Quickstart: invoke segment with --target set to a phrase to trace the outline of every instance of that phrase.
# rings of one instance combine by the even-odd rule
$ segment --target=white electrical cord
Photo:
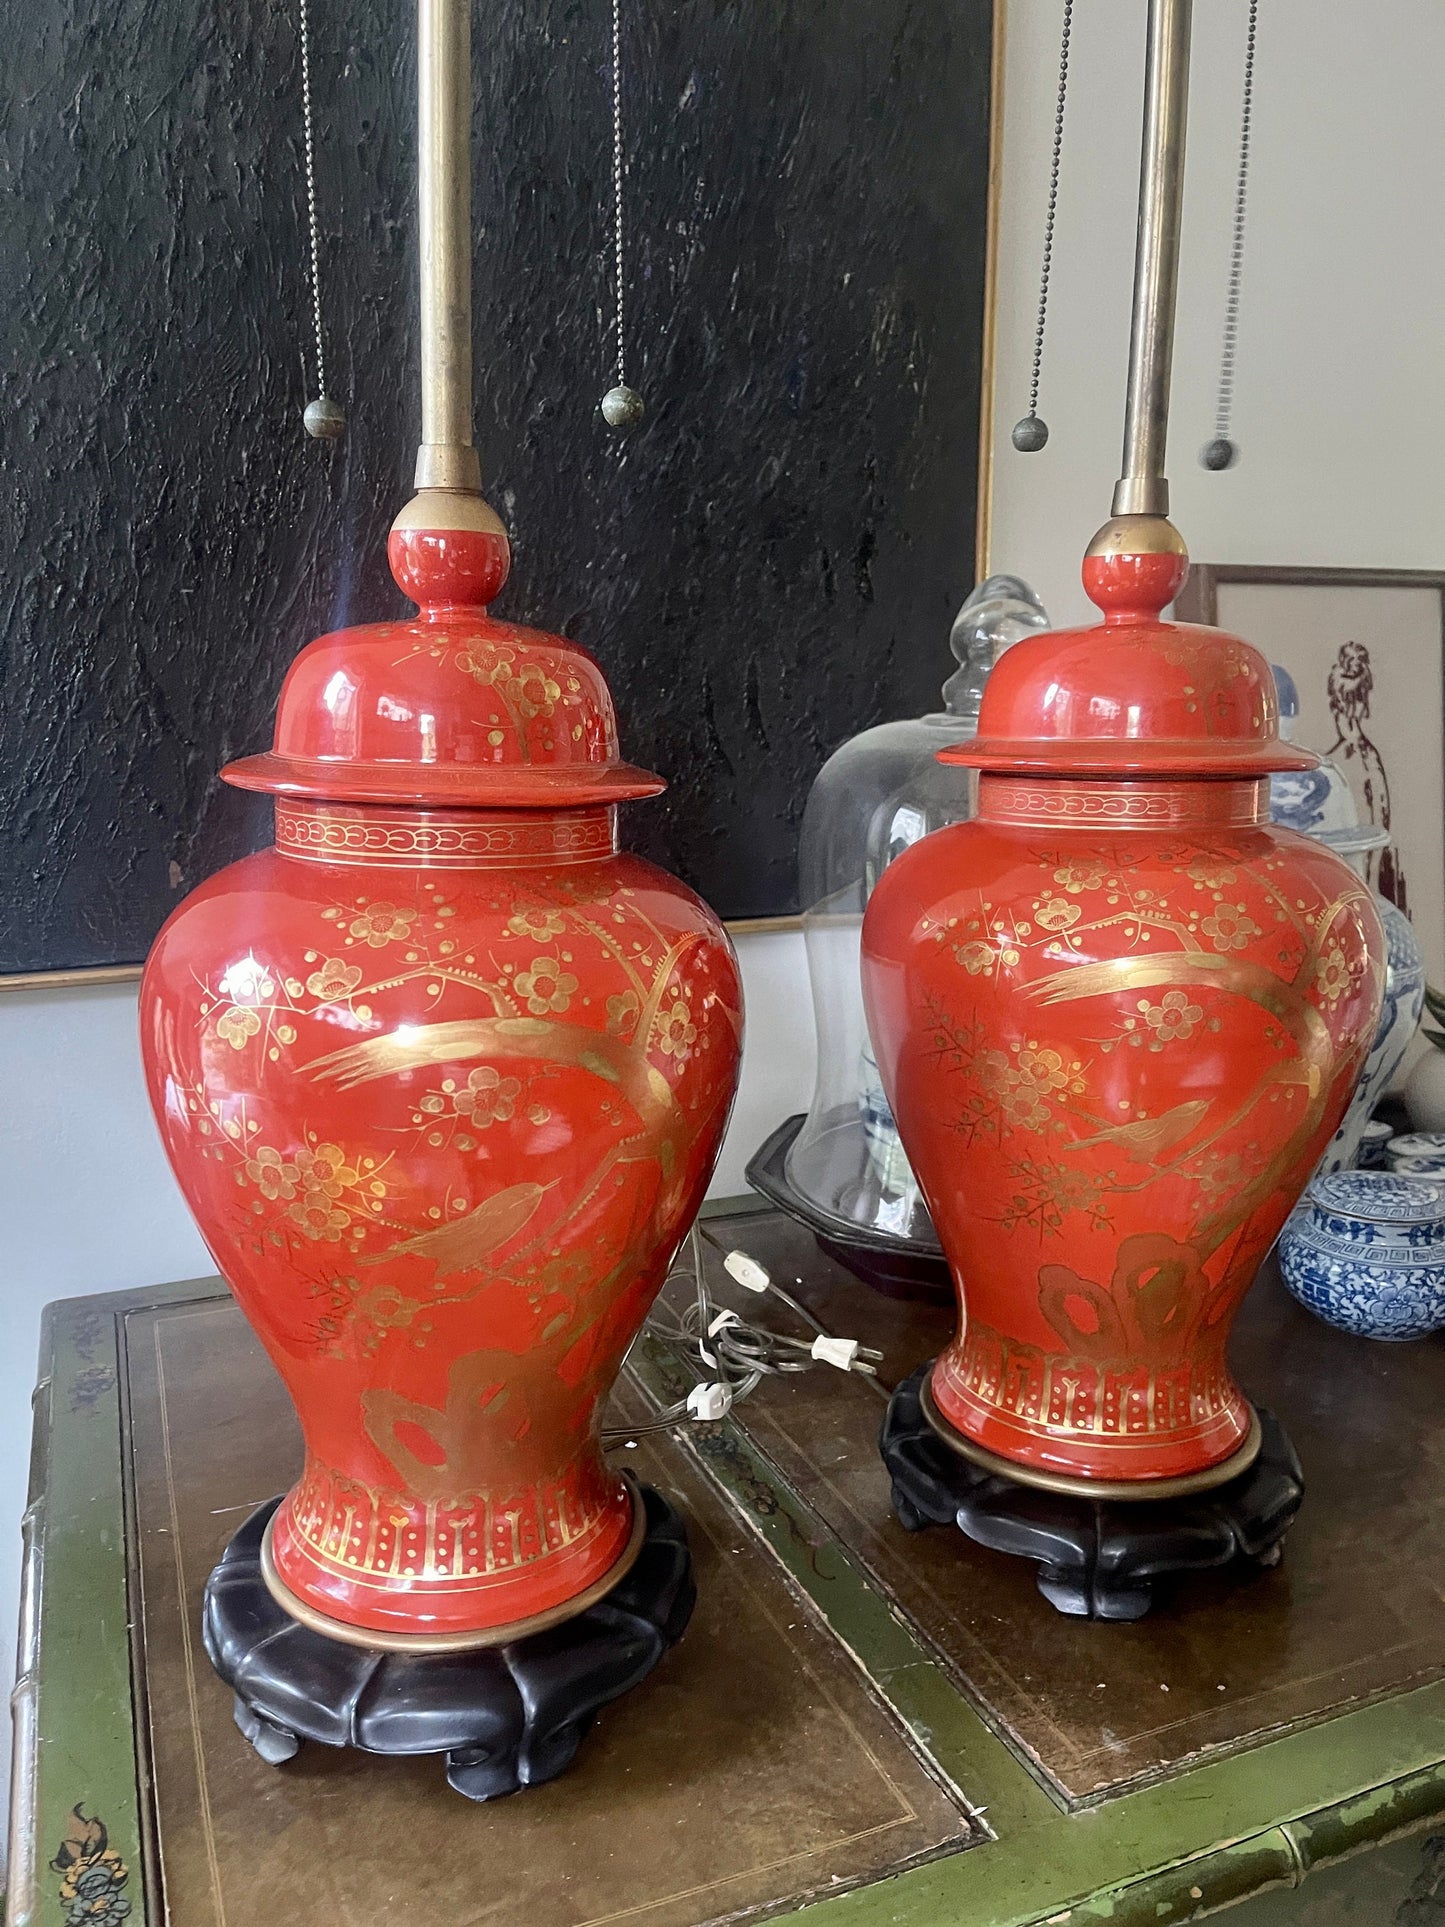
[[[797,1338],[751,1321],[713,1299],[706,1284],[699,1231],[695,1223],[668,1275],[668,1284],[690,1263],[695,1295],[679,1316],[659,1301],[642,1330],[694,1351],[707,1372],[686,1396],[635,1426],[605,1428],[601,1437],[605,1447],[618,1446],[692,1422],[713,1422],[725,1416],[737,1402],[750,1396],[764,1377],[806,1371],[820,1363],[874,1377],[883,1354],[852,1339],[833,1337],[747,1253],[736,1249],[724,1253],[724,1268],[737,1283],[756,1295],[772,1294],[817,1334],[811,1340]]]

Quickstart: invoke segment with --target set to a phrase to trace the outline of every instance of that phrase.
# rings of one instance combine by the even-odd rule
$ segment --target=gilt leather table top
[[[1210,1749],[1237,1747],[1322,1719],[1333,1711],[1439,1677],[1445,1668],[1445,1432],[1438,1423],[1445,1386],[1445,1340],[1385,1346],[1336,1334],[1294,1303],[1268,1265],[1247,1298],[1234,1335],[1233,1364],[1245,1391],[1284,1420],[1306,1469],[1307,1496],[1277,1569],[1247,1579],[1209,1574],[1183,1583],[1172,1602],[1132,1625],[1065,1620],[1036,1592],[1033,1563],[982,1549],[943,1527],[905,1534],[890,1512],[888,1480],[875,1447],[887,1389],[942,1347],[952,1326],[948,1311],[879,1296],[819,1252],[810,1234],[770,1210],[710,1227],[717,1240],[747,1249],[833,1334],[860,1338],[886,1352],[877,1383],[820,1372],[766,1381],[738,1411],[739,1424],[914,1623],[985,1716],[1072,1802],[1190,1765]],[[710,1244],[710,1276],[721,1297],[746,1309]]]

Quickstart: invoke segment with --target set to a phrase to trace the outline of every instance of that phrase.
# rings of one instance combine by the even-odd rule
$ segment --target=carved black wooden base
[[[1262,1446],[1252,1466],[1228,1483],[1202,1493],[1168,1500],[1105,1501],[1054,1493],[1009,1479],[962,1457],[937,1436],[923,1414],[919,1393],[932,1361],[900,1384],[891,1399],[880,1437],[880,1452],[892,1478],[894,1509],[907,1530],[952,1522],[969,1538],[992,1549],[1039,1561],[1038,1589],[1061,1613],[1097,1619],[1132,1620],[1147,1614],[1166,1585],[1180,1574],[1244,1561],[1259,1567],[1278,1563],[1284,1536],[1300,1507],[1304,1490],[1301,1468],[1285,1431],[1272,1415],[1261,1408]]]
[[[445,1754],[448,1783],[459,1792],[479,1802],[547,1781],[567,1769],[599,1709],[637,1685],[684,1633],[696,1599],[684,1522],[659,1492],[642,1487],[648,1530],[636,1563],[612,1591],[574,1619],[507,1645],[465,1652],[415,1656],[350,1645],[306,1628],[285,1613],[264,1585],[260,1568],[261,1536],[280,1499],[262,1506],[233,1537],[205,1589],[204,1646],[216,1670],[234,1692],[236,1724],[261,1757],[274,1765],[295,1755],[304,1739],[382,1754]]]

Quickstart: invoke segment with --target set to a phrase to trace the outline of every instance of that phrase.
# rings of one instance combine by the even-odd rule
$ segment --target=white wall
[[[1437,84],[1445,63],[1445,7],[1424,0],[1266,0],[1259,13],[1254,132],[1235,421],[1242,460],[1223,475],[1201,470],[1198,449],[1211,436],[1233,201],[1246,0],[1203,0],[1196,9],[1170,467],[1174,518],[1198,561],[1439,568],[1445,559],[1445,258],[1434,210],[1445,187],[1445,124]],[[1041,407],[1052,437],[1041,454],[1018,455],[1007,437],[1026,404],[1057,73],[1061,0],[1009,0],[997,347],[995,497],[991,566],[1024,574],[1058,623],[1092,616],[1079,583],[1079,557],[1106,514],[1119,464],[1139,155],[1145,0],[1118,0],[1077,10]]]

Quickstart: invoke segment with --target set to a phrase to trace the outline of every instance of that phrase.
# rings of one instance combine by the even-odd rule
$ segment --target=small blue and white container
[[[1413,1175],[1445,1175],[1445,1132],[1420,1131],[1395,1136],[1390,1139],[1386,1154],[1386,1168],[1398,1173]]]
[[[1327,1323],[1357,1336],[1396,1341],[1420,1338],[1445,1327],[1445,1179],[1352,1169],[1315,1177],[1283,1231],[1279,1245],[1280,1269],[1293,1296]]]

